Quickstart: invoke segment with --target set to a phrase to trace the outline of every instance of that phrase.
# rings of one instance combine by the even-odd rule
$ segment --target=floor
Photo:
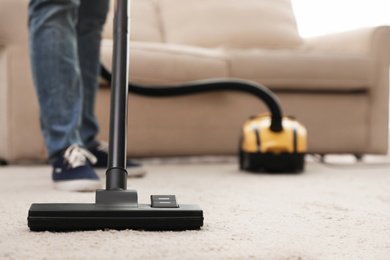
[[[137,189],[140,203],[149,203],[150,194],[176,194],[179,204],[199,204],[204,212],[204,225],[201,230],[176,232],[155,232],[126,230],[122,231],[108,230],[62,233],[44,232],[31,232],[27,226],[28,209],[32,203],[94,203],[94,193],[77,193],[57,191],[51,188],[50,169],[47,165],[17,165],[0,167],[0,259],[390,259],[390,162],[387,157],[368,157],[358,164],[353,157],[326,157],[327,164],[317,163],[316,159],[308,158],[305,173],[277,175],[256,174],[239,171],[235,159],[211,160],[190,159],[182,161],[173,159],[164,161],[154,160],[145,161],[148,171],[146,177],[128,180],[129,189]]]

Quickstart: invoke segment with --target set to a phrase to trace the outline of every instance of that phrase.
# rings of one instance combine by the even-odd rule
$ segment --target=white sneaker
[[[56,189],[68,191],[94,191],[98,189],[102,188],[102,184],[99,179],[97,175],[91,165],[92,164],[96,163],[96,157],[87,150],[80,147],[74,144],[67,149],[62,155],[58,157],[56,161],[52,164],[53,166],[52,178],[54,187]]]

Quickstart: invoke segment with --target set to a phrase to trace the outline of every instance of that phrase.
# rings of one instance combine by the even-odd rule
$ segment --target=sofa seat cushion
[[[307,50],[276,50],[278,51],[257,49],[245,50],[234,50],[230,49],[225,51],[231,57],[231,77],[243,78],[257,82],[275,90],[345,91],[357,91],[366,90],[375,83],[373,74],[374,63],[371,57],[365,54],[354,53]]]
[[[187,46],[162,44],[158,43],[138,42],[131,42],[130,47],[129,80],[142,84],[157,85],[164,85],[177,84],[192,81],[213,78],[227,78],[229,75],[229,59],[224,53],[216,50]],[[110,69],[112,65],[112,48],[113,44],[112,40],[105,39],[102,43],[102,62]]]
[[[166,43],[185,44],[206,47],[226,46],[240,48],[262,47],[265,48],[297,48],[302,44],[302,40],[298,33],[295,17],[293,13],[290,0],[158,0],[158,2],[165,39]]]

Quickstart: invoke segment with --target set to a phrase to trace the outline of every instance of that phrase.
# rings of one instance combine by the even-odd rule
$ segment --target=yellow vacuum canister
[[[270,114],[261,114],[251,118],[242,126],[242,135],[240,139],[240,169],[255,172],[268,172],[273,173],[288,172],[295,173],[304,171],[304,157],[307,150],[307,133],[306,128],[292,117],[282,116],[282,130],[274,132],[271,128],[271,123],[272,119]]]

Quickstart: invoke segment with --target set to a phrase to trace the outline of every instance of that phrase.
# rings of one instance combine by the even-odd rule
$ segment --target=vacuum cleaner
[[[240,91],[249,93],[255,95],[267,105],[270,112],[251,117],[242,127],[242,133],[240,139],[239,151],[240,159],[240,169],[252,172],[283,173],[296,173],[304,171],[304,159],[307,149],[307,132],[305,126],[300,123],[292,116],[283,116],[280,103],[276,95],[266,87],[248,80],[234,79],[213,79],[211,80],[204,80],[173,86],[145,86],[130,82],[128,83],[129,92],[140,95],[152,97],[177,96],[214,91]],[[101,77],[111,83],[112,75],[101,63]]]
[[[188,204],[179,204],[174,195],[151,195],[151,204],[138,204],[137,194],[136,190],[127,190],[126,151],[128,86],[128,22],[130,3],[126,0],[118,0],[116,6],[114,28],[113,79],[111,95],[108,167],[106,173],[106,189],[96,191],[95,203],[61,203],[57,204],[37,203],[31,205],[28,215],[28,225],[31,231],[62,231],[116,229],[169,230],[183,230],[200,229],[203,225],[203,211],[198,205]]]
[[[304,171],[304,159],[307,148],[307,133],[306,128],[293,117],[285,116],[277,120],[281,120],[282,130],[275,130],[272,126],[273,117],[266,113],[251,117],[242,127],[242,135],[240,139],[240,169],[255,172],[282,173],[298,173]]]
[[[304,171],[304,158],[307,151],[307,132],[305,126],[297,121],[293,116],[283,116],[282,110],[277,96],[267,88],[251,81],[238,79],[213,79],[211,80],[203,80],[180,85],[170,86],[145,86],[130,82],[129,85],[129,92],[140,95],[157,97],[186,95],[205,92],[228,90],[233,91],[242,91],[255,95],[267,105],[270,112],[251,117],[243,126],[239,144],[240,168],[242,170],[253,172],[282,173],[298,173]],[[101,76],[109,82],[111,81],[111,73],[101,64]]]

